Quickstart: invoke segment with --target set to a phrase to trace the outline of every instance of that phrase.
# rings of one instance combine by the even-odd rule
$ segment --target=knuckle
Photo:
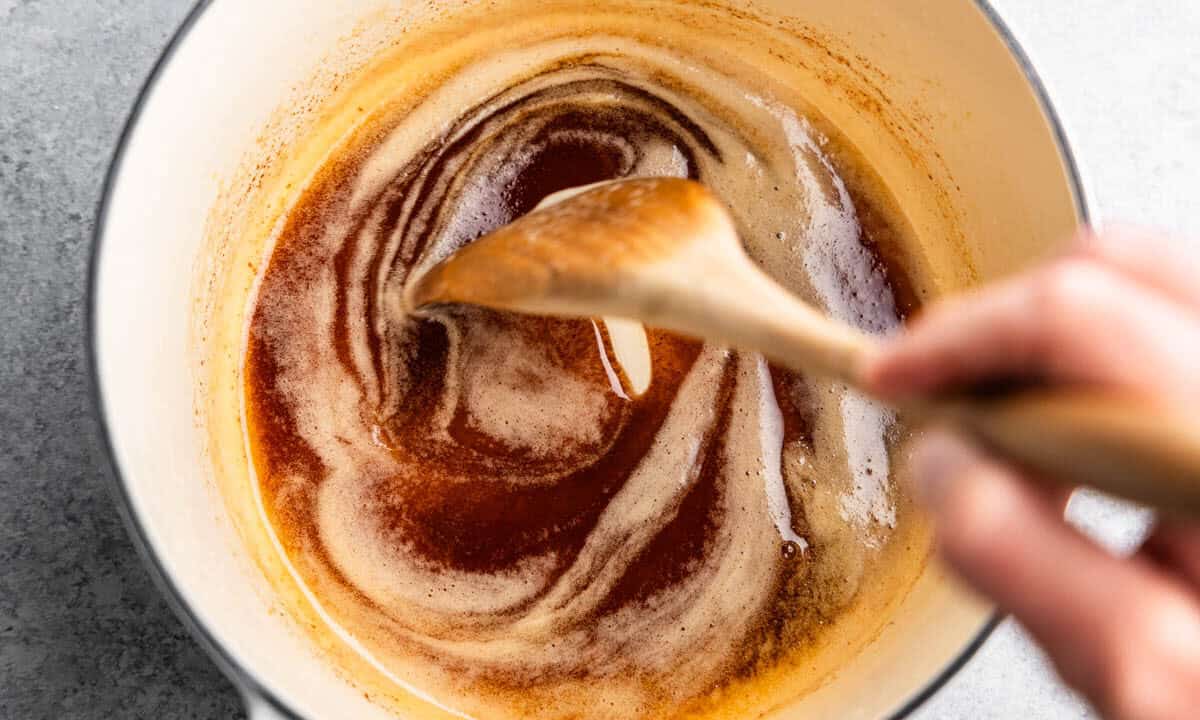
[[[1017,514],[1016,499],[1002,479],[996,476],[997,471],[982,462],[965,469],[954,482],[954,486],[948,494],[940,531],[943,544],[954,557],[963,562],[974,562],[987,557],[994,551],[997,538],[1003,536]]]
[[[1055,356],[1059,350],[1076,346],[1081,328],[1085,328],[1096,311],[1095,303],[1111,295],[1106,290],[1108,279],[1104,271],[1093,263],[1079,260],[1066,260],[1053,266],[1035,278],[1030,294],[1032,323],[1034,330],[1030,335],[1025,352],[1032,356],[1045,359]]]
[[[1057,264],[1041,275],[1035,283],[1033,295],[1034,301],[1033,310],[1052,322],[1074,318],[1082,308],[1086,307],[1090,298],[1095,298],[1103,283],[1103,276],[1100,270],[1089,263],[1076,260],[1068,260]]]

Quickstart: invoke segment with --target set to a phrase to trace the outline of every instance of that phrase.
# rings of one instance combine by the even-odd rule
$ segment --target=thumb
[[[1143,563],[1120,560],[1103,550],[1062,521],[1061,503],[1008,468],[952,436],[936,432],[927,437],[914,455],[914,480],[917,492],[934,516],[942,555],[969,583],[1014,615],[1047,650],[1065,680],[1087,694],[1109,718],[1177,718],[1182,707],[1195,708],[1200,696],[1200,616],[1193,598],[1179,585]]]

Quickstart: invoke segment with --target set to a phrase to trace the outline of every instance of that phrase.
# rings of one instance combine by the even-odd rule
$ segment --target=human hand
[[[1061,519],[1066,495],[1029,481],[1021,471],[945,432],[928,433],[914,454],[914,477],[919,495],[935,517],[941,554],[967,581],[1021,621],[1048,652],[1063,678],[1086,695],[1106,717],[1116,720],[1148,720],[1200,717],[1200,525],[1178,520],[1161,520],[1139,552],[1125,560],[1105,552]],[[866,373],[868,386],[884,398],[899,399],[996,379],[1031,379],[1130,390],[1193,412],[1200,404],[1200,264],[1145,235],[1129,231],[1083,236],[1073,252],[1042,269],[933,307],[871,361]]]

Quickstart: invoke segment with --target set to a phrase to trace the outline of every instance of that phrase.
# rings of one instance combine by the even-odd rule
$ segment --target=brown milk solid
[[[554,191],[605,180],[652,175],[686,176],[708,185],[731,208],[750,256],[792,292],[871,333],[887,333],[920,306],[922,281],[906,258],[912,231],[868,162],[779,78],[735,56],[661,43],[662,28],[749,43],[756,32],[752,22],[707,26],[690,13],[632,16],[601,3],[589,10],[515,16],[503,47],[472,40],[468,19],[449,19],[428,29],[426,43],[381,59],[342,96],[340,110],[364,115],[356,131],[328,149],[280,223],[253,297],[244,362],[246,433],[267,519],[292,569],[342,638],[350,638],[388,676],[467,716],[573,718],[755,715],[781,703],[777,687],[815,687],[837,657],[870,640],[919,573],[929,550],[929,535],[900,482],[903,427],[889,412],[833,383],[772,368],[759,357],[649,330],[653,380],[641,396],[631,390],[601,323],[520,316],[456,307],[430,317],[408,317],[397,302],[407,277],[529,210]]]

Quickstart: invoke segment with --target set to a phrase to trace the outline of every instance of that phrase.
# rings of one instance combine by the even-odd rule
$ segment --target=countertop
[[[149,578],[123,529],[88,437],[91,429],[82,344],[84,278],[93,220],[103,175],[125,116],[156,56],[191,4],[189,0],[0,0],[0,718],[229,718],[242,714],[236,693],[176,620]],[[1168,228],[1183,237],[1200,238],[1197,194],[1200,171],[1200,5],[1191,0],[995,0],[998,9],[1021,39],[1048,85],[1091,183],[1099,217]],[[1087,718],[1093,712],[1059,683],[1044,659],[1017,626],[1007,621],[976,656],[917,716],[928,718]],[[1076,499],[1071,514],[1083,527],[1120,547],[1134,543],[1146,520],[1143,513],[1093,495]]]

